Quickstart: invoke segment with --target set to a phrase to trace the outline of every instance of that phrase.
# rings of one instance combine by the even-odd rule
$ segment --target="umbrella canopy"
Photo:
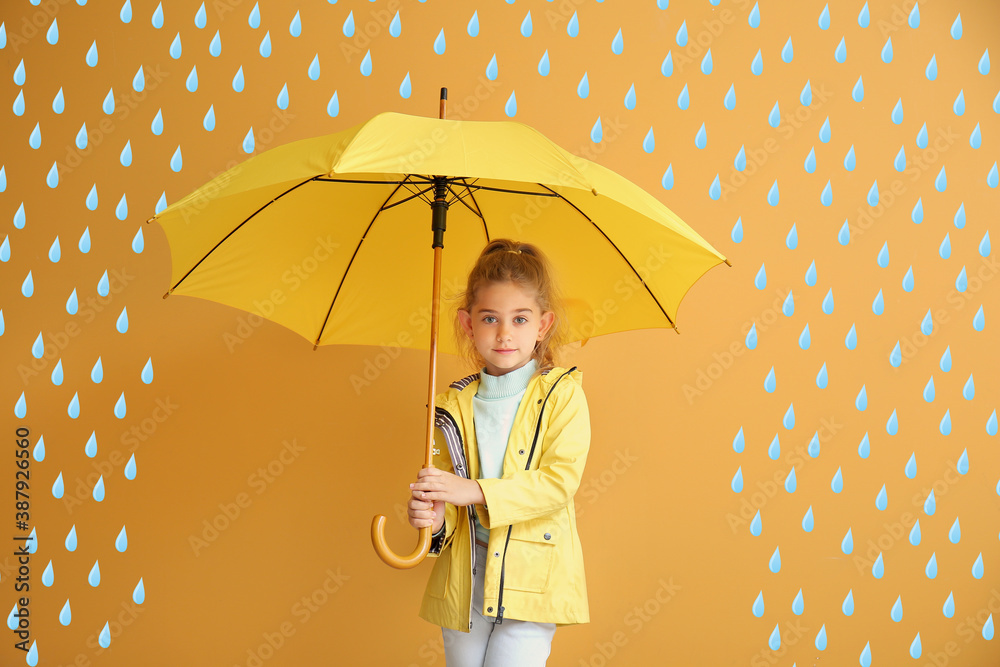
[[[728,260],[665,206],[632,182],[595,163],[570,154],[527,125],[515,122],[455,121],[384,112],[348,130],[278,146],[230,169],[153,217],[164,228],[171,250],[171,293],[204,298],[258,314],[295,331],[315,345],[338,344],[385,345],[428,349],[430,319],[427,286],[434,259],[428,251],[428,205],[434,197],[435,176],[446,176],[447,215],[446,251],[442,264],[442,316],[451,322],[456,304],[449,298],[464,288],[465,277],[482,248],[493,238],[511,238],[539,245],[551,259],[570,312],[569,340],[639,328],[674,327],[680,302],[693,283],[712,267]],[[455,343],[449,334],[440,341],[441,351],[457,352]]]

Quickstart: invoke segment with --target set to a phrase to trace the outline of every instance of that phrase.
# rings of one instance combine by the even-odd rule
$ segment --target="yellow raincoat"
[[[429,556],[436,557],[420,609],[420,616],[435,624],[468,633],[471,623],[473,567],[486,567],[483,616],[566,625],[590,621],[582,551],[576,525],[574,498],[582,477],[590,445],[590,421],[580,370],[557,368],[531,378],[517,410],[506,449],[502,478],[477,480],[484,491],[485,505],[458,507],[446,502],[444,535],[433,542]],[[479,386],[478,373],[453,383],[447,391],[438,395],[433,465],[471,480],[479,477],[479,460],[473,421],[473,398]],[[490,532],[486,563],[475,563],[473,512]]]

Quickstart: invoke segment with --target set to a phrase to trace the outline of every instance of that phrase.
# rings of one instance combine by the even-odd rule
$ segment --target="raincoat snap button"
[[[492,607],[488,607],[487,610],[489,612],[493,612],[493,608]]]
[[[518,455],[524,455],[524,450],[522,449],[520,449],[518,453],[520,454]]]
[[[495,557],[499,557],[500,556],[499,552],[494,552],[494,555]]]
[[[544,536],[543,536],[545,540],[550,540],[551,538],[551,534],[549,533],[545,533]]]

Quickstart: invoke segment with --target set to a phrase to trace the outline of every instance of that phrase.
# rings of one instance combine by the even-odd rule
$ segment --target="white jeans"
[[[442,628],[447,667],[544,667],[550,652],[551,644],[556,628],[555,623],[540,623],[517,620],[505,617],[502,623],[496,625],[493,617],[484,617],[481,612],[484,602],[485,566],[487,559],[487,548],[476,544],[476,554],[477,570],[473,584],[473,600],[470,632],[466,633],[448,628]]]

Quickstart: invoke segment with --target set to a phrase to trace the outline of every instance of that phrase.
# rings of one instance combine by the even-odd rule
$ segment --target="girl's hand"
[[[444,501],[435,502],[422,500],[417,498],[417,492],[411,492],[411,496],[408,503],[408,517],[410,525],[414,528],[431,527],[433,532],[437,532],[444,523],[445,517],[445,505]]]
[[[463,478],[437,468],[430,467],[421,469],[418,473],[418,479],[416,483],[410,485],[414,498],[427,501],[445,501],[457,506],[465,506],[475,504],[485,504],[485,499],[481,487],[476,481]]]

